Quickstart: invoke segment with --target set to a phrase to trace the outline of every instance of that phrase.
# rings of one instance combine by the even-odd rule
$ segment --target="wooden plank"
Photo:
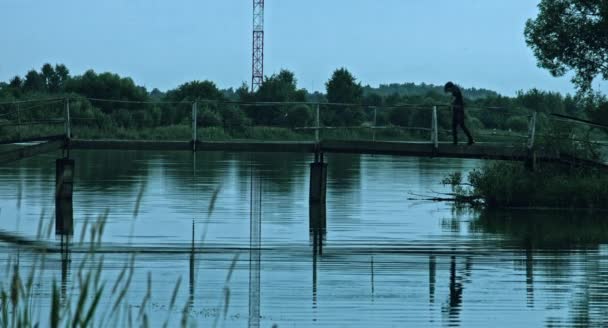
[[[58,150],[64,147],[64,141],[50,141],[42,143],[31,146],[27,146],[0,153],[0,164],[4,164],[16,161],[25,158],[31,157],[42,154]]]
[[[64,140],[66,135],[62,134],[61,135],[57,135],[42,137],[35,137],[21,138],[5,140],[0,141],[0,144],[5,144],[24,143],[28,142],[47,141]]]
[[[450,143],[439,143],[437,149],[434,149],[433,144],[428,142],[398,142],[366,141],[352,141],[326,140],[321,142],[320,149],[325,152],[350,153],[375,154],[406,156],[427,157],[464,158],[475,158],[505,160],[520,160],[526,158],[527,153],[523,145],[519,146],[508,146],[501,144],[486,143],[482,144],[478,143],[473,146],[459,145],[454,145]]]
[[[223,151],[246,152],[314,152],[315,143],[311,141],[310,142],[288,141],[283,142],[246,140],[230,140],[232,141],[197,142],[196,150],[201,151]],[[189,141],[144,141],[122,140],[72,140],[71,145],[73,149],[101,149],[132,150],[153,150],[176,151],[192,150],[192,143]]]
[[[448,143],[439,143],[436,150],[431,142],[405,142],[383,141],[349,140],[324,140],[318,143],[311,141],[267,141],[245,140],[230,140],[228,141],[213,141],[197,142],[196,150],[201,151],[256,152],[280,152],[313,153],[317,151],[332,153],[378,154],[403,156],[422,157],[465,158],[495,160],[525,160],[529,155],[524,143],[517,145],[509,145],[498,143],[477,143],[471,147],[463,144],[455,145]],[[188,141],[146,141],[124,140],[71,140],[71,149],[125,150],[192,151],[192,143]],[[559,162],[563,160],[560,155],[537,150],[537,160],[544,161]],[[578,160],[583,164],[589,161]]]
[[[86,149],[109,150],[157,150],[178,151],[191,150],[191,142],[187,141],[153,141],[131,140],[89,140],[72,139],[70,143],[71,149]]]

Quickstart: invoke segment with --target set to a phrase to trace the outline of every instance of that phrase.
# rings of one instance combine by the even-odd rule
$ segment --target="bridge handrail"
[[[555,113],[551,113],[551,116],[556,117],[558,118],[555,120],[566,121],[570,121],[574,122],[588,125],[604,129],[608,129],[608,125],[606,125],[599,123],[594,122],[587,120],[569,116],[564,115]]]

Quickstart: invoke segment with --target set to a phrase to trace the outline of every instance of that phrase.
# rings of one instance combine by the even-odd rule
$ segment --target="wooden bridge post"
[[[192,105],[192,151],[196,151],[197,135],[197,103],[195,100]]]
[[[323,156],[321,152],[320,156],[315,153],[315,162],[311,163],[310,166],[311,170],[310,174],[309,199],[309,203],[314,204],[325,204],[326,200],[327,167],[327,163],[323,163]]]
[[[436,151],[438,148],[438,127],[437,110],[437,106],[433,106],[432,118],[431,137],[431,141],[433,145],[433,147]]]
[[[528,156],[525,162],[525,165],[529,170],[534,171],[536,168],[536,152],[534,148],[535,136],[536,132],[536,128],[537,112],[534,112],[530,118],[528,135],[528,139],[526,147],[527,147]]]
[[[74,169],[75,163],[73,159],[63,158],[56,160],[56,181],[55,196],[56,218],[56,234],[63,235],[73,235],[73,214],[72,199],[73,191]]]
[[[65,126],[64,126],[66,138],[69,140],[71,139],[71,128],[70,111],[70,107],[69,98],[65,98],[65,113],[64,122]]]
[[[534,147],[536,128],[537,112],[534,112],[531,117],[529,124],[528,137],[527,147],[530,151]]]
[[[377,117],[377,107],[374,106],[373,126],[372,128],[373,134],[373,141],[377,140],[376,139],[376,135]]]
[[[320,141],[319,131],[320,127],[320,107],[318,103],[316,105],[316,118],[315,137],[315,141],[318,142]]]

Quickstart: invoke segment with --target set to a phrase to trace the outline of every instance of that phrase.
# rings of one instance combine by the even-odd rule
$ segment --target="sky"
[[[463,86],[491,89],[505,95],[514,95],[517,91],[533,88],[570,93],[575,91],[568,77],[554,78],[545,70],[537,67],[535,57],[525,43],[523,32],[526,20],[537,16],[537,0],[265,0],[265,75],[270,75],[284,68],[295,72],[299,88],[322,91],[335,68],[346,67],[364,85],[411,82],[441,84],[451,80]],[[100,72],[108,71],[133,78],[135,82],[148,88],[171,89],[191,80],[212,80],[221,88],[238,87],[244,82],[251,83],[252,21],[253,0],[0,0],[0,64],[0,80],[7,81],[15,75],[24,76],[29,69],[39,69],[45,62],[65,64],[75,76],[91,69]],[[608,82],[599,87],[606,91]]]

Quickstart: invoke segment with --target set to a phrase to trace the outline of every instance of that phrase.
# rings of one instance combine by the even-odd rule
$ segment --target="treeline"
[[[433,93],[439,94],[443,93],[443,85],[436,85],[423,83],[419,84],[411,83],[405,83],[401,84],[397,83],[393,83],[389,84],[380,84],[379,87],[375,88],[368,85],[364,87],[364,94],[377,94],[383,97],[387,97],[394,94],[401,96],[421,96]],[[465,97],[473,100],[483,98],[498,96],[498,93],[494,91],[485,89],[469,88],[463,88],[462,91]]]
[[[345,68],[336,69],[325,84],[325,93],[311,93],[297,85],[295,74],[287,70],[266,77],[260,88],[252,93],[246,83],[236,89],[219,89],[213,81],[191,81],[165,92],[155,89],[150,90],[138,85],[130,78],[111,73],[99,73],[89,70],[81,75],[72,76],[65,65],[44,64],[39,71],[31,70],[22,77],[17,76],[6,82],[0,82],[0,101],[5,103],[16,100],[51,97],[70,97],[73,101],[72,107],[78,117],[92,126],[103,128],[115,127],[126,128],[152,127],[191,124],[191,102],[199,100],[209,100],[218,102],[201,102],[199,106],[198,124],[203,127],[221,127],[228,132],[241,130],[247,126],[305,127],[314,123],[315,110],[307,105],[254,105],[255,102],[313,102],[354,105],[321,105],[321,123],[326,126],[361,126],[372,123],[375,118],[377,125],[428,127],[431,120],[431,106],[439,104],[449,104],[450,96],[444,93],[442,87],[424,84],[418,85],[412,83],[381,85],[377,88],[363,85]],[[542,113],[557,113],[602,120],[608,110],[597,110],[603,106],[589,106],[568,95],[534,89],[520,92],[514,97],[507,97],[486,89],[464,88],[469,122],[474,129],[498,129],[526,131],[529,114],[534,111]],[[439,123],[442,128],[449,129],[451,122],[447,106],[442,108]],[[6,104],[0,107],[4,111],[10,111]],[[373,106],[379,109],[374,114]],[[113,102],[104,99],[118,100]]]

